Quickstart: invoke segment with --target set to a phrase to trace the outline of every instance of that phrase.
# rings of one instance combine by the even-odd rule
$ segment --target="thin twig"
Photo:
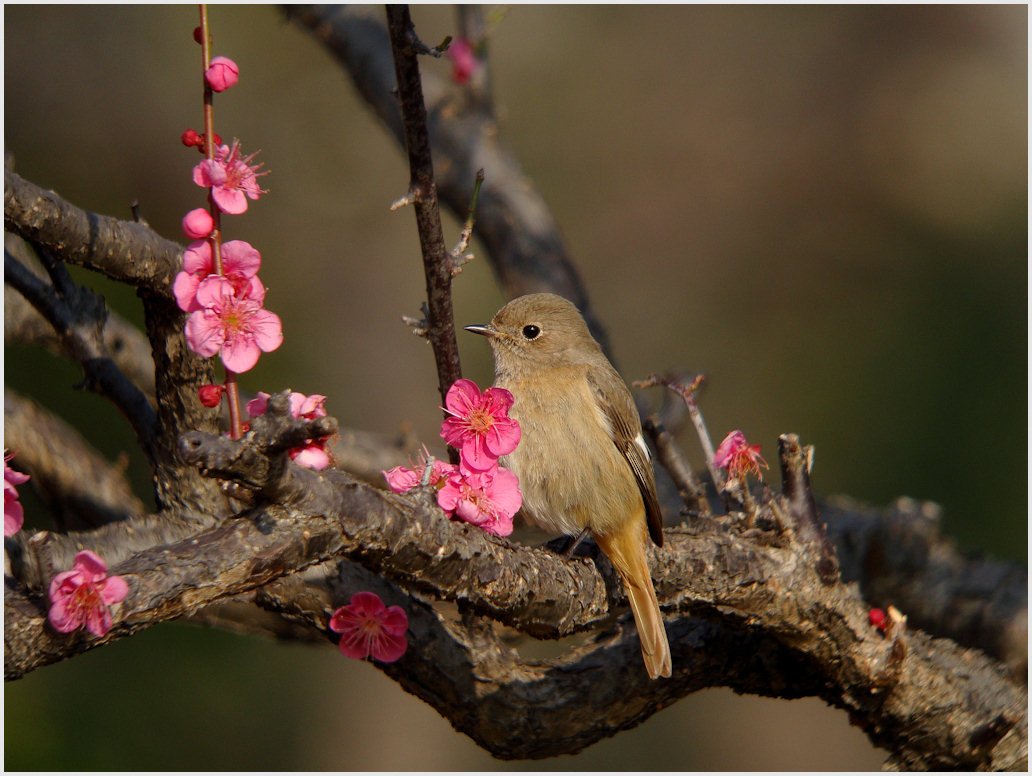
[[[683,399],[696,430],[703,450],[707,466],[718,493],[723,490],[724,478],[714,464],[714,449],[697,403],[694,398],[694,394],[704,380],[704,375],[697,375],[690,383],[686,385],[671,377],[650,374],[645,380],[633,382],[634,386],[640,388],[663,386]]]
[[[426,108],[424,102],[417,53],[416,39],[407,5],[388,5],[386,11],[410,170],[409,190],[412,194],[423,259],[427,290],[428,316],[427,338],[434,350],[442,405],[449,388],[462,375],[455,330],[451,292],[452,275],[448,251],[445,246],[432,162]],[[459,462],[453,450],[453,463]]]

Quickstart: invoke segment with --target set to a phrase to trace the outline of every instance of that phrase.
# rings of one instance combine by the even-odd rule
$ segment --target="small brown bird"
[[[643,439],[640,419],[628,388],[591,335],[578,309],[569,301],[554,294],[532,294],[514,299],[497,312],[490,324],[464,327],[469,331],[488,336],[495,359],[495,385],[510,390],[515,400],[509,414],[521,425],[521,442],[513,453],[502,458],[502,463],[519,477],[525,515],[544,529],[580,538],[588,530],[622,578],[637,625],[646,669],[652,678],[671,675],[671,659],[667,637],[645,555],[648,533],[659,547],[663,544],[662,521],[648,449]]]

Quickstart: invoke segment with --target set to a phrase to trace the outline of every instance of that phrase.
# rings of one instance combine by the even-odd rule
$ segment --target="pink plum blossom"
[[[463,38],[458,38],[452,41],[446,53],[453,65],[452,80],[461,85],[467,83],[472,75],[481,65],[480,59],[475,55],[473,47],[469,41]]]
[[[289,451],[290,458],[299,465],[316,470],[321,470],[330,466],[330,459],[326,450],[327,438],[305,440],[305,444]],[[293,417],[312,420],[327,415],[324,405],[326,399],[324,395],[315,394],[307,396],[297,392],[290,392],[290,412]],[[258,392],[257,397],[247,403],[246,408],[251,419],[265,414],[270,393]]]
[[[91,551],[86,550],[78,553],[75,557],[72,570],[60,573],[52,580],[49,588],[50,608],[48,618],[52,626],[61,633],[69,633],[84,625],[93,635],[102,636],[110,630],[112,623],[110,606],[123,600],[128,592],[128,585],[120,576],[107,576],[107,567],[101,558]]]
[[[4,497],[5,501],[4,524],[4,537],[10,536],[20,530],[23,524],[24,516],[23,508],[19,500],[19,496],[15,486],[23,484],[30,479],[30,476],[17,471],[8,466],[8,461],[13,458],[13,454],[4,456]]]
[[[447,513],[497,536],[509,536],[513,529],[513,517],[521,506],[522,497],[517,476],[501,466],[486,472],[466,468],[460,464],[458,471],[451,473],[438,492],[438,504]]]
[[[217,56],[211,59],[209,68],[205,71],[204,76],[206,81],[213,91],[222,92],[236,84],[239,79],[239,68],[235,62],[227,57]]]
[[[762,479],[759,467],[770,468],[759,453],[762,448],[758,445],[749,445],[743,432],[739,430],[734,430],[728,434],[720,444],[714,454],[714,466],[727,470],[729,476],[734,478],[743,477],[751,471]]]
[[[185,235],[189,238],[195,240],[199,240],[209,236],[214,228],[214,222],[210,213],[205,208],[197,208],[188,212],[184,217],[182,221],[182,227]]]
[[[332,631],[343,634],[339,644],[340,651],[347,657],[362,659],[372,656],[376,660],[387,663],[398,661],[407,650],[406,632],[408,627],[407,613],[399,606],[386,606],[376,594],[369,592],[359,592],[352,596],[348,605],[338,608],[329,619],[329,627]]]
[[[467,379],[459,379],[449,389],[445,397],[446,411],[450,416],[442,424],[441,435],[447,443],[460,450],[461,459],[470,469],[484,470],[494,468],[500,456],[513,452],[520,441],[520,428],[518,423],[507,414],[513,403],[513,396],[508,390],[492,386],[481,393],[476,383]]]
[[[201,282],[210,275],[216,274],[210,241],[202,240],[191,244],[183,254],[183,270],[176,275],[173,286],[173,293],[180,308],[187,312],[194,312],[202,307],[196,300],[197,290]],[[264,288],[256,276],[261,264],[260,252],[244,240],[232,240],[221,244],[222,273],[232,284],[238,294],[245,290],[245,286],[254,284],[253,294]]]
[[[422,482],[428,462],[428,457],[424,452],[414,468],[399,466],[381,472],[384,476],[390,489],[396,493],[405,492],[417,486]],[[437,487],[453,473],[457,472],[457,467],[449,463],[435,459],[432,463],[428,483],[432,487]]]
[[[249,164],[257,154],[241,157],[238,141],[234,140],[232,146],[220,146],[213,160],[205,159],[194,168],[193,179],[197,185],[211,189],[212,197],[220,211],[231,214],[243,214],[248,208],[247,199],[257,200],[264,191],[257,185],[257,177],[266,173],[258,171],[262,164],[253,165]]]
[[[207,358],[219,353],[226,368],[237,373],[246,372],[256,364],[261,352],[271,352],[279,347],[283,339],[280,317],[262,308],[264,289],[258,284],[251,283],[238,295],[230,281],[223,276],[210,276],[199,283],[195,300],[201,308],[192,313],[186,324],[185,333],[188,344],[195,353]]]

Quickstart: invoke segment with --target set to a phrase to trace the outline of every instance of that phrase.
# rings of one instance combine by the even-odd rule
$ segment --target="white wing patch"
[[[640,449],[646,462],[651,461],[651,455],[641,432],[639,432],[634,440],[635,445]]]

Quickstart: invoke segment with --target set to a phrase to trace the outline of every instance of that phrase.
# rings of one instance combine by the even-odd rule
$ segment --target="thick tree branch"
[[[694,688],[724,684],[723,676],[700,674],[709,660],[707,645],[698,643],[698,617],[720,629],[762,637],[794,655],[785,674],[779,664],[766,665],[766,691],[780,695],[806,667],[818,680],[799,684],[845,710],[879,743],[893,749],[904,766],[934,768],[1019,767],[1025,754],[1026,694],[986,657],[902,628],[886,637],[867,623],[867,606],[848,585],[824,583],[819,573],[820,547],[790,534],[740,533],[744,522],[731,518],[698,521],[695,532],[667,531],[667,547],[653,554],[653,574],[672,634],[676,675],[672,683],[647,683],[633,654],[637,646],[632,627],[572,651],[566,661],[530,665],[477,645],[447,679],[457,688],[493,679],[501,706],[494,721],[522,732],[507,739],[477,740],[501,756],[541,756],[576,750],[590,741],[542,736],[530,699],[539,688],[567,699],[567,709],[598,706],[583,694],[584,675],[623,676],[646,701],[612,708],[606,715],[606,732],[593,727],[591,735],[604,735],[632,724]],[[142,552],[112,567],[130,583],[130,594],[119,610],[115,627],[105,638],[58,637],[44,628],[40,603],[11,592],[5,627],[8,676],[18,676],[37,666],[132,633],[154,622],[187,615],[225,597],[240,595],[320,561],[346,556],[404,586],[458,602],[461,608],[538,635],[555,636],[607,622],[619,597],[614,576],[603,560],[566,562],[552,553],[513,545],[444,518],[430,502],[378,491],[334,472],[319,474],[270,462],[264,476],[241,483],[278,496],[281,501],[181,542]],[[247,468],[241,451],[229,451],[220,437],[217,444],[192,444],[199,466],[225,474],[236,465]],[[438,700],[438,708],[474,736],[481,729],[468,718],[468,694],[458,708]],[[429,681],[402,661],[388,672],[427,691]]]
[[[13,172],[5,171],[5,229],[48,251],[60,260],[88,268],[133,286],[170,294],[172,280],[179,267],[179,259],[182,249],[175,243],[163,238],[144,224],[124,221],[82,210],[70,204],[51,191],[44,190]]]

